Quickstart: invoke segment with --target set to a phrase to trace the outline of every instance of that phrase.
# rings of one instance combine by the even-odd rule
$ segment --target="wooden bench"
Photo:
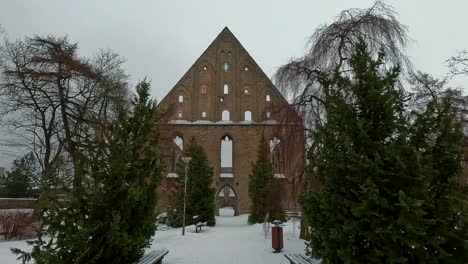
[[[195,224],[196,228],[196,233],[197,233],[199,229],[201,232],[201,228],[204,226],[207,226],[207,222],[203,222],[203,223],[201,222],[199,222]]]
[[[313,264],[320,263],[315,260],[303,254],[287,254],[283,255],[290,261],[290,264]]]
[[[150,252],[142,257],[137,264],[161,264],[163,259],[169,252],[169,251],[165,249],[161,249],[159,250],[155,250]]]

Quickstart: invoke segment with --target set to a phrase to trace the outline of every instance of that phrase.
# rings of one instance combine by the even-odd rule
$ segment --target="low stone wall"
[[[0,198],[0,209],[36,209],[38,204],[37,199],[31,198]]]

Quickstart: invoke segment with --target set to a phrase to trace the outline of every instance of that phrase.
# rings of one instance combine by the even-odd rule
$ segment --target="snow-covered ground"
[[[232,216],[227,216],[232,214],[232,210],[224,209],[216,219],[217,223],[215,227],[204,227],[201,232],[196,233],[194,225],[186,227],[186,235],[182,237],[180,228],[163,231],[158,230],[154,238],[152,245],[148,250],[163,248],[169,249],[169,253],[165,258],[163,264],[258,264],[287,264],[290,262],[284,257],[284,253],[304,253],[305,247],[305,242],[297,237],[293,237],[292,223],[288,222],[283,228],[284,238],[284,248],[281,253],[273,253],[271,246],[271,235],[266,238],[261,224],[253,225],[248,225],[247,221],[248,215]],[[10,253],[9,248],[12,247],[27,248],[25,241],[16,241],[12,242],[0,242],[0,264],[20,263],[15,260],[16,257]],[[295,236],[298,236],[298,230],[295,230]]]

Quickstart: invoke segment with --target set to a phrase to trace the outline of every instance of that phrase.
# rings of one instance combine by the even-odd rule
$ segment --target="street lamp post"
[[[186,214],[186,202],[187,184],[187,174],[188,172],[189,164],[192,158],[190,157],[182,157],[182,159],[185,164],[185,170],[184,189],[184,194],[183,213],[183,220],[182,235],[185,236],[185,232]]]

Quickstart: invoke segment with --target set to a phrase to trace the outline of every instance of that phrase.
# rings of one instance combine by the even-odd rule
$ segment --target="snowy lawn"
[[[253,225],[248,225],[247,222],[248,215],[234,216],[227,216],[230,212],[228,209],[221,212],[223,216],[216,217],[217,223],[215,227],[203,227],[202,232],[196,233],[194,225],[186,227],[186,234],[184,238],[181,234],[181,228],[164,231],[158,230],[155,236],[151,247],[148,251],[154,249],[165,248],[169,250],[169,254],[164,259],[163,264],[247,264],[259,264],[263,263],[272,264],[289,264],[288,260],[284,257],[284,253],[304,253],[305,247],[305,242],[301,239],[292,237],[292,223],[288,222],[284,227],[284,248],[281,253],[273,253],[271,246],[271,237],[265,238],[261,224]],[[3,264],[18,263],[15,256],[10,253],[9,248],[12,247],[27,248],[25,241],[0,242],[0,262]],[[299,233],[297,229],[295,233],[297,237]]]

